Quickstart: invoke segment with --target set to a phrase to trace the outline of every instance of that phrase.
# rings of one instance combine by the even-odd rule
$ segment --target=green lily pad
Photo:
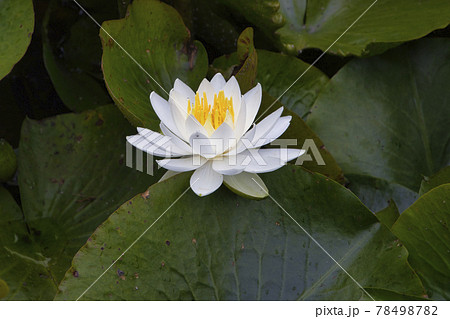
[[[0,139],[0,182],[5,182],[12,178],[16,172],[17,166],[17,160],[16,155],[12,147],[9,143],[2,139]]]
[[[386,289],[376,289],[368,288],[366,289],[369,293],[369,294],[377,300],[390,301],[425,301],[429,300],[425,295],[420,297],[418,296],[414,296],[403,294],[399,294]],[[363,295],[361,299],[359,300],[364,301],[372,301],[371,299],[366,296],[368,295]]]
[[[19,155],[19,183],[23,214],[17,206],[13,212],[10,205],[4,209],[14,213],[10,215],[0,214],[0,221],[2,225],[2,244],[0,248],[0,277],[7,283],[11,290],[8,299],[32,300],[53,299],[56,290],[56,286],[70,265],[70,261],[77,250],[84,244],[95,228],[126,200],[141,192],[158,180],[159,176],[151,176],[125,166],[126,154],[125,136],[132,134],[134,130],[114,106],[105,106],[93,111],[76,114],[61,115],[41,121],[25,120],[22,130]]]
[[[75,257],[59,288],[58,300],[105,300],[158,300],[162,299],[203,300],[301,300],[360,299],[363,292],[305,233],[271,198],[258,201],[242,198],[223,187],[211,195],[200,198],[188,189],[189,174],[181,174],[149,187],[147,197],[137,196],[124,204],[101,225]],[[420,281],[406,262],[407,252],[396,239],[352,193],[332,180],[291,165],[274,172],[261,175],[275,200],[329,252],[363,287],[386,288],[398,293],[420,296],[424,293]],[[139,240],[118,260],[120,255],[140,236]],[[97,282],[84,294],[85,290],[98,278]],[[166,213],[150,228],[157,218]],[[78,277],[71,275],[76,270]]]
[[[24,55],[31,41],[31,39],[34,29],[34,13],[32,0],[4,0],[0,2],[0,80],[6,76],[11,71],[14,66]]]
[[[103,46],[103,55],[102,59],[103,71],[107,87],[116,104],[133,125],[158,129],[160,121],[152,109],[149,99],[150,92],[155,91],[163,97],[168,98],[167,94],[173,86],[175,79],[179,78],[191,87],[196,87],[206,75],[208,64],[206,51],[200,42],[191,40],[189,32],[176,10],[167,4],[154,0],[135,0],[128,8],[129,14],[123,19],[104,22],[102,26],[105,30],[100,32]]]
[[[343,170],[344,174],[367,175],[406,187],[417,193],[423,176],[430,176],[450,163],[450,130],[450,92],[447,84],[450,80],[450,39],[422,39],[402,46],[380,56],[351,61],[334,76],[326,87],[322,90],[313,107],[307,123],[320,137]]]
[[[395,1],[381,0],[362,0],[358,1],[350,0],[338,1],[332,0],[316,1],[280,0],[276,1],[272,0],[243,1],[235,0],[221,0],[222,4],[230,8],[244,17],[283,50],[295,54],[306,48],[317,48],[325,51],[334,43],[329,52],[344,55],[358,55],[377,54],[402,42],[420,38],[434,30],[446,27],[450,21],[450,5],[449,1],[435,0],[426,1],[418,0],[399,0]]]
[[[98,33],[98,26],[85,14],[80,14],[80,8],[72,1],[53,0],[48,7],[43,24],[43,55],[46,68],[54,86],[58,94],[68,108],[78,112],[111,103],[111,99],[107,91],[103,78],[101,67],[102,46]],[[98,23],[118,17],[118,6],[111,6],[111,0],[80,0],[80,4]]]
[[[392,232],[397,236],[409,251],[409,261],[422,280],[430,298],[450,300],[450,292],[448,283],[450,282],[450,234],[449,230],[450,218],[450,184],[444,184],[433,189],[422,196],[409,208],[403,212],[392,228]]]
[[[308,115],[310,110],[320,91],[329,81],[328,77],[318,69],[304,62],[297,58],[263,50],[258,50],[258,56],[259,62],[257,80],[269,94],[277,98],[281,96],[280,100],[283,105],[304,119]]]
[[[9,288],[5,281],[4,282],[1,278],[0,281],[0,299],[2,299],[7,296],[9,292]]]
[[[373,212],[378,212],[388,207],[393,200],[397,205],[400,212],[402,212],[409,207],[412,203],[416,201],[419,196],[417,192],[411,190],[401,185],[394,183],[389,183],[388,181],[370,176],[347,174],[345,176],[348,180],[348,188]]]
[[[439,172],[434,175],[430,177],[426,177],[422,180],[419,192],[420,197],[421,196],[432,189],[443,184],[450,183],[450,166],[449,166],[442,168]]]
[[[400,213],[394,201],[389,202],[389,206],[382,210],[376,213],[376,217],[380,220],[380,222],[390,229],[392,226],[396,221],[400,215]]]
[[[44,257],[39,249],[33,241],[23,217],[22,211],[15,201],[6,189],[0,186],[0,226],[3,230],[0,234],[0,275],[7,289],[3,288],[5,294],[1,297],[10,300],[35,300],[50,299],[55,292],[58,283],[54,281],[49,270],[48,264],[51,259]]]
[[[213,54],[217,52],[224,53],[230,53],[236,50],[236,43],[242,28],[234,19],[231,12],[225,7],[220,5],[220,0],[192,0],[188,1],[174,1],[180,5],[174,7],[182,14],[185,21],[188,16],[191,21],[194,36],[207,46],[209,54]],[[220,9],[216,10],[219,6]]]

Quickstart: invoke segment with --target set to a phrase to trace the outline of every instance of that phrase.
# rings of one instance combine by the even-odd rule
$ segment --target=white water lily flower
[[[211,194],[223,183],[236,192],[255,198],[267,197],[267,189],[263,182],[256,174],[274,171],[303,154],[305,150],[276,148],[266,149],[259,148],[278,138],[289,127],[291,116],[281,116],[283,108],[280,108],[254,126],[255,118],[261,104],[262,92],[260,83],[242,96],[236,77],[231,77],[227,83],[219,72],[210,82],[204,78],[196,93],[184,83],[177,79],[167,101],[154,92],[150,93],[150,101],[161,122],[160,126],[162,134],[143,128],[138,128],[138,135],[126,137],[130,144],[152,155],[166,157],[157,163],[168,170],[162,180],[182,172],[194,171],[190,181],[192,190],[199,196]]]

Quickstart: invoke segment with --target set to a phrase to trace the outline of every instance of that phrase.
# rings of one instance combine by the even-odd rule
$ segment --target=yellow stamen
[[[190,100],[188,100],[188,113],[193,115],[203,126],[207,121],[207,119],[215,130],[226,120],[227,110],[231,114],[233,125],[235,115],[234,113],[232,97],[226,98],[223,90],[218,93],[220,94],[214,94],[214,99],[212,107],[208,102],[207,97],[205,92],[203,92],[203,96],[200,101],[200,96],[199,92],[196,93],[195,98],[195,103],[191,104]]]

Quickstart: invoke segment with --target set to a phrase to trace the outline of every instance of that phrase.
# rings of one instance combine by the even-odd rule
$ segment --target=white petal
[[[213,105],[214,99],[215,90],[211,83],[206,79],[204,79],[201,83],[197,91],[199,94],[200,100],[202,99],[203,95],[203,93],[206,93],[207,99],[208,104]]]
[[[140,135],[141,133],[141,132],[145,134],[145,132],[154,132],[150,130],[142,127],[137,127],[137,131]],[[158,132],[157,134],[159,134]]]
[[[260,139],[268,134],[272,129],[279,119],[283,111],[283,107],[280,107],[279,109],[269,115],[261,121],[256,125],[256,130],[254,138],[252,142],[253,143],[255,144],[260,141]]]
[[[197,155],[193,155],[195,156],[191,156],[175,159],[167,159],[157,160],[157,162],[160,166],[169,170],[175,171],[178,172],[184,172],[194,170],[202,166],[206,161],[207,160]]]
[[[173,132],[177,135],[180,135],[180,132],[173,119],[170,104],[156,93],[152,92],[150,95],[150,100],[153,108],[155,112],[162,122]]]
[[[252,125],[259,110],[261,104],[262,94],[262,89],[260,84],[258,83],[256,86],[249,91],[243,96],[243,100],[245,101],[246,107],[246,121],[245,130],[246,132],[251,125]]]
[[[257,141],[255,141],[255,148],[258,148],[269,143],[270,143],[275,140],[285,132],[289,126],[292,118],[291,116],[285,116],[279,118],[273,127],[267,134],[263,136]]]
[[[191,187],[194,192],[199,196],[205,196],[210,194],[219,188],[223,181],[223,175],[218,173],[213,170],[211,162],[207,162],[207,163],[195,171],[191,177],[190,182]]]
[[[238,83],[235,77],[233,75],[228,81],[223,88],[225,97],[228,98],[232,97],[234,113],[239,114],[241,106],[241,100],[242,98],[240,88]]]
[[[190,138],[194,133],[198,132],[202,134],[207,136],[208,134],[206,130],[195,117],[192,114],[188,116],[185,123],[186,135]]]
[[[169,95],[169,103],[173,120],[178,129],[180,133],[180,138],[185,139],[187,138],[186,134],[185,121],[189,114],[187,112],[188,99],[184,97],[178,92],[172,88]]]
[[[171,149],[172,150],[167,150],[161,146],[152,142],[150,142],[144,138],[140,135],[135,135],[131,136],[127,136],[126,138],[129,143],[138,149],[142,151],[155,156],[164,157],[177,157],[182,155],[178,154]]]
[[[229,128],[234,128],[233,116],[232,116],[230,111],[228,109],[226,112],[226,115],[223,123],[225,123],[229,126],[231,127]],[[234,132],[234,130],[232,131]],[[234,135],[234,133],[232,134]]]
[[[171,89],[169,95],[169,102],[171,109],[173,119],[181,132],[184,130],[184,123],[189,114],[187,110],[188,106],[188,102],[189,103],[194,101],[186,97],[182,94],[174,89]]]
[[[246,127],[246,107],[244,99],[242,99],[240,108],[239,113],[235,113],[236,117],[235,118],[235,125],[234,127],[236,139],[240,139],[245,132]]]
[[[284,161],[278,156],[280,152],[270,151],[266,152],[265,149],[248,149],[238,154],[228,154],[222,158],[213,159],[213,169],[225,175],[232,175],[244,171],[252,173],[261,173],[270,172],[280,168],[286,164],[286,161]],[[292,157],[298,153],[294,150],[292,153],[288,153],[287,158]]]
[[[188,115],[187,109],[188,107],[188,102],[189,100],[191,104],[194,100],[187,97],[178,91],[174,89],[172,89],[169,94],[169,102],[171,105],[176,107],[175,109],[179,111],[180,115],[182,115],[184,119],[186,119]]]
[[[244,171],[252,173],[261,173],[270,172],[278,169],[287,163],[276,157],[266,156],[263,150],[255,149],[248,149],[241,153],[237,154],[237,165],[241,165],[245,166]]]
[[[233,129],[226,123],[224,122],[217,128],[211,136],[210,138],[211,142],[212,145],[216,146],[216,155],[218,155],[235,146],[236,142],[236,140]]]
[[[256,174],[252,173],[243,172],[239,174],[231,176],[223,176],[223,183],[234,192],[239,195],[247,197],[253,199],[260,199],[264,198],[268,196],[268,190],[266,186],[260,177]]]
[[[269,157],[273,157],[274,158],[279,159],[283,162],[288,162],[292,160],[297,158],[305,153],[305,150],[300,149],[274,148],[268,148],[264,149],[260,149],[259,152],[263,158]]]
[[[177,136],[167,128],[164,124],[165,123],[161,123],[160,126],[162,133],[166,136],[170,137],[172,143],[185,153],[185,155],[189,155],[192,153],[192,149],[187,143]]]
[[[166,180],[172,177],[181,173],[182,172],[177,172],[168,170],[161,178],[158,182],[161,182]]]
[[[181,96],[185,97],[186,99],[190,99],[193,103],[195,95],[195,94],[193,90],[187,85],[182,81],[178,79],[176,79],[174,85],[174,89],[181,94]]]
[[[212,145],[210,140],[208,136],[199,132],[194,132],[190,137],[189,141],[192,148],[193,153],[196,154],[203,156],[202,157],[208,158],[212,158],[217,155],[216,154],[216,148]]]
[[[235,175],[240,173],[244,171],[245,167],[245,166],[242,165],[242,161],[240,158],[240,163],[237,162],[238,158],[237,156],[222,156],[224,157],[214,159],[212,162],[212,168],[217,172],[224,175]]]
[[[251,129],[247,131],[247,133],[242,136],[237,144],[235,153],[240,153],[247,149],[248,148],[255,148],[253,143],[252,142],[254,138],[256,131],[256,125],[254,125]]]
[[[210,136],[211,136],[215,130],[212,124],[211,115],[210,113],[206,120],[204,124],[204,127],[209,137]]]
[[[162,138],[165,137],[165,136],[157,132],[155,132],[149,129],[140,127],[137,127],[137,131],[139,135],[148,141],[153,143],[157,140]],[[167,137],[166,140],[168,140]]]
[[[211,83],[214,88],[216,93],[223,89],[226,83],[225,79],[224,78],[221,73],[217,73],[212,79],[210,83]]]
[[[152,131],[148,129],[138,128],[139,135],[127,136],[127,141],[136,148],[145,152],[156,156],[169,157],[187,155],[191,153],[186,152],[179,148],[172,142],[171,138]]]
[[[265,162],[263,165],[258,164],[257,162],[253,161],[248,165],[246,167],[244,170],[245,172],[256,173],[264,173],[271,172],[277,170],[287,164],[278,159],[270,157],[266,157],[268,158],[264,158]]]
[[[264,158],[265,164],[261,165],[253,160],[249,165],[248,164],[244,170],[245,172],[256,173],[264,173],[271,172],[277,170],[287,164],[279,159],[278,159],[271,157],[268,157]]]

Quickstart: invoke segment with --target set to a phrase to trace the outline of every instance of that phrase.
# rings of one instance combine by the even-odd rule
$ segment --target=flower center
[[[203,92],[203,96],[200,100],[200,95],[197,91],[195,98],[195,103],[191,103],[188,99],[188,113],[193,115],[203,126],[211,126],[215,130],[224,122],[228,119],[234,124],[234,113],[232,97],[226,98],[223,90],[221,90],[218,95],[214,93],[214,102],[212,106],[208,104],[207,97],[205,92]]]

